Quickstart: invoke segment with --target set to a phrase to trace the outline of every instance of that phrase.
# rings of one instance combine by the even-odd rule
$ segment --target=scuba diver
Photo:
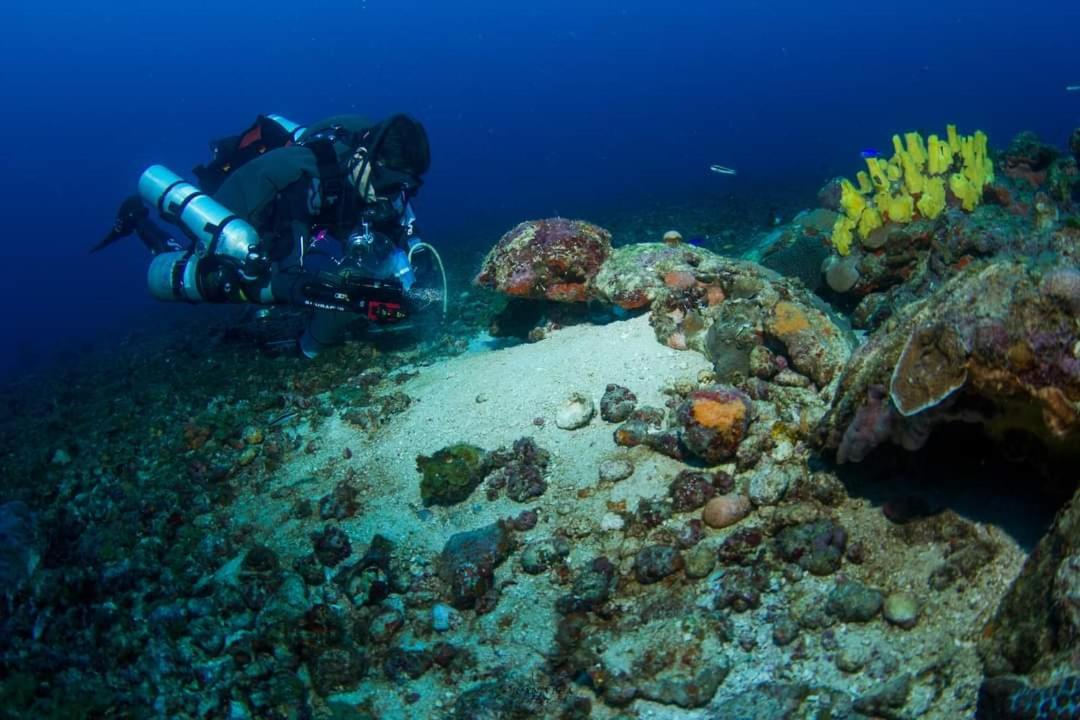
[[[242,134],[213,142],[211,163],[194,168],[198,188],[159,164],[146,169],[138,183],[139,194],[123,201],[111,232],[90,251],[95,252],[134,232],[154,255],[147,274],[150,293],[159,300],[220,303],[291,304],[313,310],[298,346],[308,358],[343,339],[346,326],[360,315],[374,323],[395,323],[439,297],[439,292],[417,288],[414,255],[429,252],[443,277],[441,300],[446,314],[445,275],[437,251],[420,239],[411,203],[431,162],[426,132],[421,124],[407,115],[395,115],[375,125],[357,116],[336,116],[305,128],[277,115],[264,115]],[[155,208],[161,218],[180,229],[189,241],[184,244],[152,220],[150,208]]]

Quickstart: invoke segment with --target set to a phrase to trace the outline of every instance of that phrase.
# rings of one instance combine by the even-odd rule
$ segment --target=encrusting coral
[[[842,212],[833,227],[831,243],[840,255],[848,255],[855,237],[865,240],[888,223],[908,224],[918,217],[933,219],[943,212],[951,196],[960,207],[970,213],[981,201],[984,187],[994,180],[993,165],[987,151],[987,136],[979,130],[970,136],[959,136],[954,125],[948,125],[945,140],[931,134],[925,142],[919,133],[913,132],[893,136],[894,155],[886,161],[878,157],[866,157],[867,170],[856,174],[857,186],[846,179],[840,180]]]

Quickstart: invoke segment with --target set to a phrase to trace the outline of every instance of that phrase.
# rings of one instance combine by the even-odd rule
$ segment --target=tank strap
[[[344,174],[341,168],[333,141],[329,139],[317,139],[303,145],[312,152],[315,157],[320,180],[323,204],[320,213],[320,221],[330,224],[337,224],[344,213],[346,204],[346,192]]]
[[[211,240],[207,248],[207,255],[215,255],[222,233],[227,225],[231,222],[242,219],[234,214],[229,214],[218,223],[216,225],[208,222],[204,226],[203,230],[210,235]]]

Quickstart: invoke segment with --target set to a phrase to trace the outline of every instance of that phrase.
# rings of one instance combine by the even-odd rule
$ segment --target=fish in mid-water
[[[1069,85],[1067,86],[1066,87],[1066,92],[1080,92],[1080,85]]]
[[[735,169],[717,164],[712,164],[709,168],[711,172],[724,175],[736,175],[736,171]]]
[[[871,148],[867,148],[860,151],[860,158],[867,159],[880,157],[880,152],[875,149]]]

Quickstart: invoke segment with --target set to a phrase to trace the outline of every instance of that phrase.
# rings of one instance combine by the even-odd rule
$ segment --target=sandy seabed
[[[554,415],[573,392],[590,396],[597,405],[609,382],[631,388],[641,405],[665,406],[664,389],[712,369],[701,354],[670,349],[658,343],[646,316],[604,325],[579,325],[558,330],[539,343],[465,354],[424,367],[402,369],[419,373],[394,389],[411,397],[410,407],[371,434],[333,416],[318,431],[318,451],[299,456],[276,472],[268,493],[242,498],[235,507],[236,519],[253,523],[286,564],[311,551],[310,523],[292,518],[289,509],[301,498],[317,503],[352,467],[360,494],[361,512],[339,524],[352,541],[354,557],[379,533],[389,538],[416,575],[434,575],[436,556],[454,533],[478,528],[529,509],[538,510],[539,525],[518,535],[519,547],[495,573],[502,594],[493,612],[452,611],[450,631],[431,631],[431,605],[447,599],[422,592],[390,597],[386,602],[407,617],[401,631],[390,643],[413,648],[444,641],[470,650],[475,660],[467,671],[451,675],[436,666],[419,679],[396,685],[374,663],[361,687],[327,700],[371,708],[381,719],[443,717],[462,691],[484,680],[543,677],[560,617],[553,606],[569,589],[552,574],[529,575],[520,570],[520,545],[558,533],[570,539],[569,567],[574,571],[599,555],[607,555],[626,576],[642,540],[627,538],[615,506],[633,510],[641,498],[666,495],[669,480],[686,465],[643,448],[621,448],[613,442],[614,425],[597,418],[574,432],[557,428]],[[855,497],[836,511],[852,539],[869,547],[869,560],[841,571],[885,592],[907,590],[923,600],[922,620],[908,632],[877,619],[867,624],[836,626],[828,647],[809,631],[800,653],[773,643],[771,622],[796,597],[825,597],[835,579],[806,576],[765,595],[761,607],[730,618],[741,643],[709,641],[703,649],[725,654],[732,670],[707,708],[687,709],[640,700],[619,711],[594,698],[592,717],[693,718],[736,717],[723,709],[762,683],[801,683],[861,696],[883,684],[870,672],[841,672],[834,661],[838,652],[891,660],[880,665],[911,673],[915,682],[902,716],[948,718],[970,715],[981,673],[973,642],[1023,561],[1023,551],[995,527],[982,528],[1003,550],[965,589],[930,594],[925,580],[944,552],[934,545],[902,546],[890,533],[889,522],[868,501]],[[415,457],[464,441],[492,450],[529,435],[552,456],[546,493],[523,505],[504,497],[489,502],[482,487],[457,506],[423,508]],[[613,667],[630,667],[641,651],[684,643],[677,618],[643,618],[632,635],[615,638],[605,659]],[[620,594],[615,601],[625,608],[655,602],[657,593],[681,593],[686,608],[706,608],[722,569],[699,581],[685,578],[638,596]],[[607,458],[626,458],[635,465],[633,476],[614,484],[598,483],[598,466]],[[718,546],[729,531],[708,531],[703,542]],[[697,514],[671,518],[678,525]],[[575,693],[592,697],[588,688],[577,688]]]

